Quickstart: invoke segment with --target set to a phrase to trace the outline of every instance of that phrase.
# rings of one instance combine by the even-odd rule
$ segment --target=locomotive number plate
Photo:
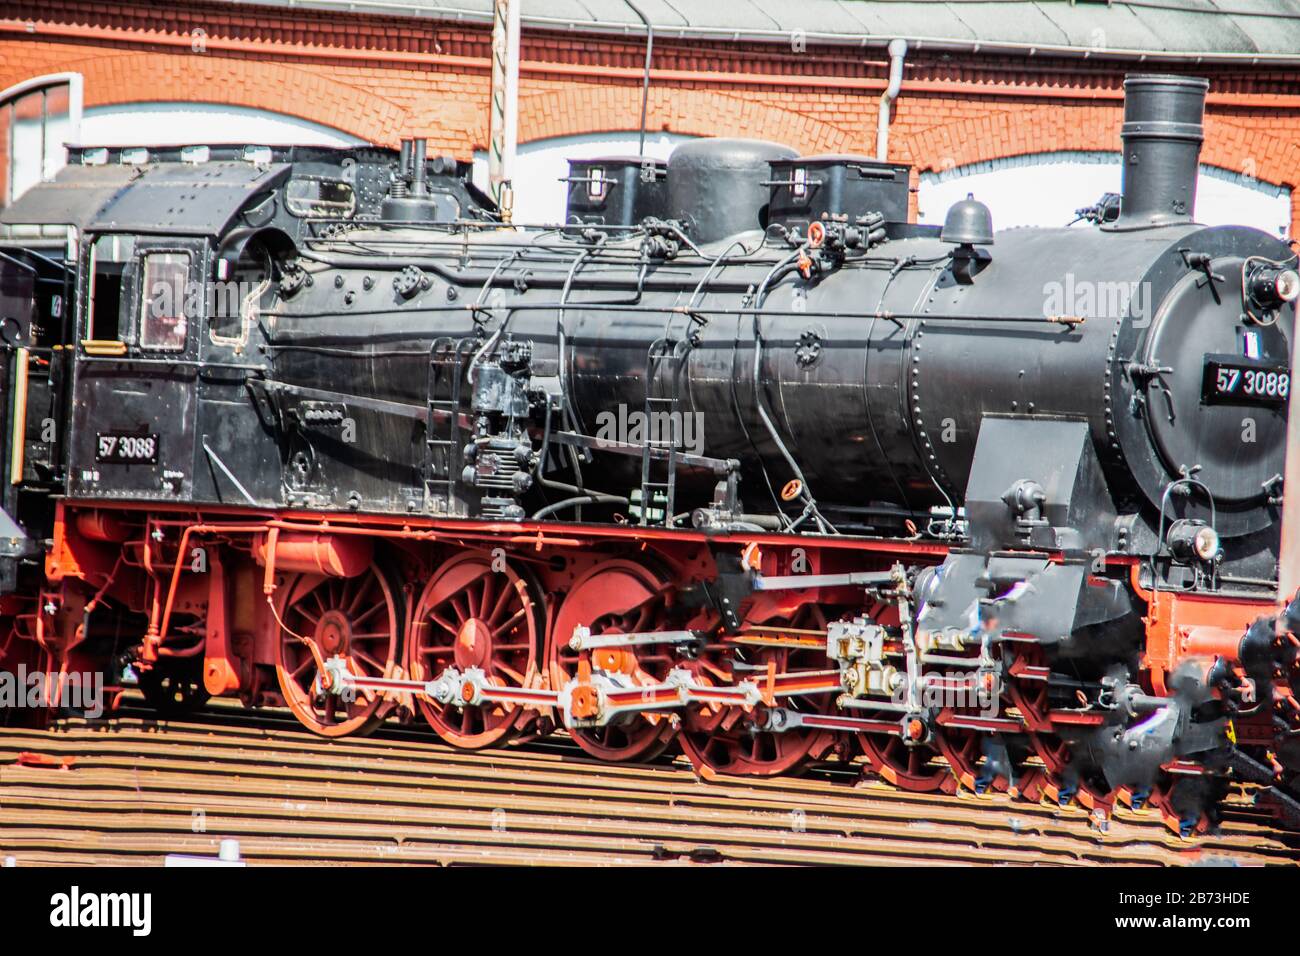
[[[108,464],[153,464],[157,462],[158,442],[158,435],[153,433],[99,432],[96,441],[96,462]]]
[[[1205,404],[1258,405],[1272,407],[1282,407],[1288,402],[1290,386],[1290,369],[1283,366],[1266,365],[1237,359],[1223,359],[1207,356],[1204,368],[1202,397]]]

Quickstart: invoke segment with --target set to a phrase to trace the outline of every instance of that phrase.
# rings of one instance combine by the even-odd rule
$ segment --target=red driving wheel
[[[637,633],[669,629],[662,595],[669,579],[657,569],[626,559],[610,559],[591,568],[575,581],[558,609],[548,652],[552,688],[560,688],[577,673],[580,661],[586,658],[594,669],[619,674],[630,683],[653,684],[662,682],[679,660],[673,645],[657,644],[574,651],[569,644],[576,628],[583,625],[594,635]],[[604,761],[624,762],[653,759],[666,749],[677,732],[666,714],[631,714],[626,714],[603,726],[571,729],[571,737],[586,752]]]
[[[762,729],[763,707],[748,715],[739,707],[695,706],[690,707],[683,718],[680,742],[684,753],[702,774],[773,776],[794,771],[806,762],[822,757],[834,742],[834,734],[823,730],[800,728],[779,732]],[[707,645],[691,667],[698,683],[725,685],[747,678],[761,684],[770,666],[778,674],[799,671],[827,671],[825,647],[758,646],[718,641]],[[764,633],[778,635],[783,626],[795,631],[826,631],[827,616],[819,605],[805,604],[788,617],[767,619],[762,622]],[[777,707],[800,712],[825,714],[833,707],[837,692],[829,691],[819,694],[778,698]]]
[[[859,746],[871,769],[889,783],[901,789],[914,792],[954,791],[956,781],[945,764],[937,759],[940,755],[936,747],[928,743],[908,746],[899,735],[870,734],[862,733],[857,735]]]
[[[1010,784],[1005,774],[996,772],[986,766],[987,757],[984,751],[984,733],[974,729],[948,726],[941,726],[935,736],[935,745],[949,766],[952,775],[956,782],[969,791],[978,791],[977,782],[982,775],[990,778],[983,790],[1005,792]]]
[[[1005,694],[1010,704],[1020,713],[1026,727],[1031,731],[1046,730],[1050,725],[1048,714],[1050,709],[1049,684],[1045,678],[1048,667],[1045,653],[1040,645],[1026,642],[1019,644],[1014,660],[1009,668],[1005,685]],[[1043,678],[1026,676],[1032,673]]]
[[[390,676],[399,658],[401,616],[398,589],[380,565],[373,563],[354,578],[295,575],[277,589],[275,603],[279,634],[275,643],[277,677],[286,705],[306,728],[322,736],[339,737],[371,730],[381,722],[388,708],[382,696],[365,690],[346,696],[320,690],[318,663],[302,637],[312,639],[324,661],[341,656],[352,673],[372,677]]]
[[[414,680],[433,681],[450,665],[462,673],[471,668],[483,670],[489,683],[509,687],[536,687],[540,682],[539,660],[543,629],[543,603],[530,579],[511,563],[495,564],[492,556],[472,552],[449,559],[432,573],[415,608],[407,643],[407,669]],[[500,743],[536,716],[536,711],[505,704],[458,708],[417,694],[417,707],[439,736],[455,747],[477,749]]]
[[[1106,809],[1113,804],[1114,794],[1110,788],[1094,776],[1077,771],[1072,765],[1073,756],[1069,743],[1055,734],[1048,732],[1032,732],[1027,735],[1032,751],[1043,762],[1044,769],[1039,786],[1040,795],[1056,794],[1057,803],[1065,805],[1068,801],[1061,798],[1061,794],[1073,792],[1079,804],[1088,809]]]

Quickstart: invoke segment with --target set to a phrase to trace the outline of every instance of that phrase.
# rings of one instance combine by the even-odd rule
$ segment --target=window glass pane
[[[140,346],[144,348],[174,351],[182,350],[185,346],[188,323],[185,310],[189,255],[176,253],[158,253],[145,255],[141,291]]]
[[[59,169],[66,165],[66,151],[64,144],[71,136],[70,97],[70,89],[68,85],[62,84],[46,88],[45,113],[45,122],[42,179],[51,179]]]
[[[43,167],[44,136],[43,121],[44,91],[38,90],[21,96],[12,102],[12,116],[10,125],[12,166],[10,186],[11,198],[17,198],[30,187],[40,181]]]
[[[209,292],[208,299],[209,304],[208,325],[210,340],[215,344],[238,347],[246,343],[250,325],[255,321],[264,295],[270,287],[271,261],[268,252],[260,244],[254,243],[241,254],[229,280],[216,282]]]
[[[67,162],[67,151],[64,144],[73,137],[72,118],[72,86],[65,81],[17,95],[0,104],[0,207],[11,203],[30,187],[43,180],[50,180]]]
[[[352,186],[342,181],[305,178],[291,179],[285,190],[286,203],[291,212],[300,216],[341,216],[351,214],[355,204]]]

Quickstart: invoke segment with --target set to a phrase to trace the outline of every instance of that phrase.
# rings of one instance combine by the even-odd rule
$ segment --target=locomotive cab
[[[491,203],[467,181],[469,166],[444,158],[424,159],[424,141],[404,143],[401,153],[371,148],[341,150],[311,147],[219,146],[76,148],[53,182],[37,185],[4,211],[3,221],[30,235],[53,229],[69,232],[65,318],[58,344],[72,382],[69,408],[55,417],[70,443],[59,476],[73,497],[147,501],[205,501],[276,506],[285,501],[285,458],[279,409],[264,391],[249,392],[268,376],[270,354],[261,309],[312,280],[297,252],[304,240],[356,219],[434,222],[496,215]],[[18,261],[5,271],[6,285],[17,288],[27,266]]]
[[[0,407],[0,549],[0,597],[17,589],[20,566],[36,567],[44,549],[42,527],[48,524],[52,511],[48,497],[61,475],[61,430],[57,426],[63,412],[62,384],[67,372],[64,344],[68,341],[71,303],[75,300],[76,271],[69,253],[76,249],[64,228],[44,226],[21,228],[0,226]]]

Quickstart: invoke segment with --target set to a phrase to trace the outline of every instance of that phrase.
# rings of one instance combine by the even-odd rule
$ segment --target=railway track
[[[829,765],[800,778],[699,780],[682,760],[643,767],[595,763],[559,739],[475,754],[456,751],[410,730],[386,729],[373,738],[329,741],[294,730],[292,723],[255,723],[240,712],[225,709],[174,723],[130,715],[105,721],[64,720],[47,730],[0,729],[0,857],[13,857],[16,864],[159,864],[167,853],[215,856],[221,839],[236,838],[249,863],[396,864],[820,864],[949,865],[972,864],[1083,865],[1290,864],[1300,860],[1296,842],[1266,826],[1243,793],[1231,806],[1219,834],[1180,840],[1155,815],[1118,811],[1102,831],[1085,812],[1007,798],[957,798],[899,792],[880,782],[857,783],[857,767]]]

